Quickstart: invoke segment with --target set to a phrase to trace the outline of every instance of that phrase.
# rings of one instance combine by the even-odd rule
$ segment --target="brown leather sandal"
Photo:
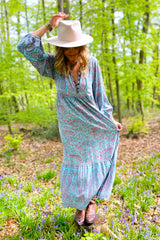
[[[93,198],[88,205],[86,209],[86,211],[85,220],[87,224],[93,224],[95,220],[96,216],[96,208],[95,201]]]

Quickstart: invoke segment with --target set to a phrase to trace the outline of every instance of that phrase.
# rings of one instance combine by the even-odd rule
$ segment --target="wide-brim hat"
[[[86,45],[92,42],[93,40],[93,39],[90,35],[84,34],[82,34],[81,26],[79,21],[77,20],[64,20],[58,23],[58,36],[53,36],[50,38],[49,38],[46,40],[47,42],[56,46],[69,48],[72,47],[76,47]]]

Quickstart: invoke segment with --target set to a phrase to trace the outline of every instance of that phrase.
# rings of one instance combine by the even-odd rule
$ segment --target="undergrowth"
[[[111,198],[107,207],[99,200],[98,205],[107,221],[107,225],[112,232],[104,231],[100,233],[96,228],[90,232],[82,227],[78,227],[73,223],[74,216],[74,212],[72,208],[63,208],[61,202],[60,183],[58,169],[48,169],[48,171],[35,173],[35,177],[24,181],[16,175],[0,175],[0,235],[2,240],[17,240],[22,239],[26,240],[30,239],[39,240],[61,239],[68,240],[104,240],[115,239],[112,233],[120,239],[142,240],[145,239],[155,240],[159,239],[160,230],[159,227],[159,220],[158,216],[152,216],[157,203],[156,197],[159,191],[159,180],[158,173],[160,154],[150,158],[132,162],[132,169],[126,174],[126,166],[122,166],[117,167],[116,177]],[[11,219],[14,219],[18,228],[15,234],[2,236],[2,233]]]

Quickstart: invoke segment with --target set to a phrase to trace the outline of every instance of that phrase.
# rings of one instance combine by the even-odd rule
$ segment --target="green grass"
[[[26,240],[31,239],[35,240],[42,239],[48,240],[53,239],[57,240],[61,239],[72,240],[82,239],[91,240],[108,240],[115,239],[109,232],[100,233],[96,230],[86,233],[83,227],[79,228],[74,224],[73,224],[74,212],[72,208],[63,208],[61,202],[60,184],[59,175],[59,169],[54,169],[50,169],[43,172],[37,172],[35,177],[25,181],[21,181],[19,177],[15,175],[0,175],[0,230],[4,229],[6,222],[10,219],[15,219],[18,227],[18,232],[10,237],[5,236],[2,240],[17,240],[22,239]],[[159,192],[159,179],[158,172],[160,155],[157,155],[150,158],[137,161],[132,160],[130,163],[131,172],[126,166],[117,167],[116,176],[112,194],[108,206],[104,205],[102,200],[98,201],[98,204],[106,218],[110,229],[115,235],[121,239],[138,240],[148,239],[151,240],[155,240],[159,239],[160,231],[159,220],[151,221],[152,214],[156,204],[156,196]],[[54,183],[49,183],[52,178]]]
[[[38,180],[43,179],[41,180],[48,181],[54,177],[55,177],[56,173],[55,170],[51,169],[49,170],[47,170],[42,172],[38,172],[36,173],[37,177]]]

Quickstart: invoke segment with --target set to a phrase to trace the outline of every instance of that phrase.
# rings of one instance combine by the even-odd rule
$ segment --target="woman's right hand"
[[[62,19],[63,18],[65,18],[69,16],[69,15],[62,12],[59,12],[59,13],[52,15],[51,20],[49,21],[52,27],[55,28]]]

